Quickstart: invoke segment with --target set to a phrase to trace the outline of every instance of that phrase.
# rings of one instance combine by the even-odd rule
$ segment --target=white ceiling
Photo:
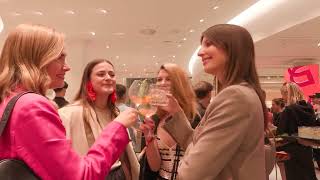
[[[0,35],[0,47],[2,45],[7,33],[17,25],[21,23],[31,23],[42,24],[54,27],[58,30],[65,33],[67,38],[66,45],[69,63],[72,69],[67,78],[71,85],[71,91],[77,89],[82,71],[86,63],[94,58],[108,58],[115,64],[118,80],[122,83],[124,77],[147,77],[154,76],[160,65],[166,62],[175,62],[187,70],[190,57],[199,44],[199,38],[202,31],[214,24],[227,22],[258,1],[258,0],[176,0],[141,0],[137,1],[127,0],[69,0],[65,1],[59,0],[52,1],[46,0],[0,0],[0,14],[4,22],[4,30]],[[320,50],[317,46],[320,40],[320,0],[277,0],[282,2],[279,7],[245,25],[253,35],[256,41],[257,63],[261,75],[272,76],[278,76],[283,74],[283,70],[287,67],[291,59],[301,59],[310,58],[318,60]],[[195,80],[209,77],[204,75],[195,73]],[[195,72],[201,71],[201,66],[197,66]],[[151,29],[146,31],[149,35],[141,33],[145,29]],[[95,32],[94,36],[89,32]],[[218,10],[213,8],[219,6]],[[200,19],[205,20],[200,23]]]

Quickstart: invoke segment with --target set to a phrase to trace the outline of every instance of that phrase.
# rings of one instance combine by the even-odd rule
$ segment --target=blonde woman
[[[95,59],[87,64],[84,70],[80,87],[73,104],[66,106],[59,110],[59,113],[61,117],[67,133],[67,138],[70,138],[72,142],[72,146],[80,155],[85,156],[90,148],[100,136],[104,128],[114,120],[118,116],[119,112],[118,108],[115,106],[116,96],[115,90],[116,84],[116,78],[113,65],[110,61],[103,59]],[[132,147],[131,143],[130,143],[115,164],[112,165],[111,171],[105,180],[138,180],[139,172],[139,164]]]
[[[146,154],[149,165],[152,171],[158,172],[158,179],[167,179],[172,180],[176,179],[178,164],[184,153],[177,143],[162,127],[166,120],[170,118],[168,113],[162,110],[158,110],[157,114],[160,120],[158,128],[156,130],[156,134],[159,139],[152,137],[146,137],[146,142],[147,146],[146,150]],[[177,100],[182,109],[189,121],[190,124],[196,116],[197,110],[197,104],[194,92],[191,84],[186,72],[175,64],[168,63],[161,66],[156,79],[156,84],[162,88],[168,90]]]
[[[285,108],[282,113],[281,111],[279,123],[277,130],[277,134],[281,134],[285,133],[290,135],[294,134],[298,132],[298,126],[313,126],[315,123],[315,114],[313,109],[311,105],[304,100],[304,96],[301,90],[298,85],[292,82],[285,82],[281,88],[281,94],[286,104]],[[295,142],[293,142],[277,148],[277,151],[284,151],[290,155],[290,159],[284,162],[286,178],[289,180],[317,180],[315,173],[313,161],[312,156],[312,148],[301,145]]]
[[[46,90],[62,87],[64,83],[64,74],[71,69],[66,63],[66,53],[64,50],[64,35],[50,28],[39,25],[34,25],[24,24],[19,26],[9,34],[3,46],[0,61],[0,114],[3,115],[4,109],[11,98],[22,92],[31,91],[35,92],[23,95],[17,102],[6,126],[0,137],[0,160],[5,159],[17,159],[23,161],[34,173],[39,179],[48,180],[90,180],[103,179],[109,171],[112,165],[119,157],[129,142],[128,135],[126,129],[135,123],[137,116],[137,112],[133,109],[129,109],[121,114],[102,131],[99,139],[95,142],[84,156],[80,156],[71,146],[70,140],[66,140],[66,132],[56,109],[52,104],[45,96]],[[14,170],[11,171],[19,173]]]

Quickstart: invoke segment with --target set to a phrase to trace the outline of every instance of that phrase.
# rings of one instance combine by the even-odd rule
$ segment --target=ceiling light
[[[126,64],[123,64],[123,66],[126,66]],[[117,56],[118,58],[120,57],[118,56]]]
[[[71,10],[67,10],[66,13],[67,14],[74,15],[75,13],[75,12]]]
[[[156,56],[153,56],[154,59]]]
[[[203,21],[204,23],[204,19],[200,19],[201,24]]]
[[[119,59],[121,57],[117,56],[116,55],[116,59]],[[126,65],[124,64],[123,64],[124,66]]]
[[[155,65],[159,65],[158,61],[157,63],[156,61]]]
[[[115,32],[117,33],[112,33],[112,35],[120,36],[125,35],[125,33],[119,32]]]
[[[184,41],[188,40],[186,39],[188,38],[183,38]]]
[[[127,69],[123,70],[126,72],[127,72]]]
[[[172,57],[175,58],[177,56],[173,55]]]
[[[144,68],[144,72],[146,72],[146,70],[148,69]]]
[[[99,9],[96,11],[102,14],[107,14],[109,12],[107,10],[103,9]]]
[[[215,10],[219,8],[219,6],[214,6],[213,9]]]
[[[106,48],[109,49],[110,47],[111,46],[107,45]]]
[[[256,18],[265,14],[271,10],[279,4],[283,2],[285,0],[260,0],[238,15],[229,21],[228,24],[232,24],[244,26],[245,25]]]
[[[177,47],[181,47],[183,45],[179,44],[178,43]]]
[[[4,27],[4,26],[1,16],[0,17],[0,33],[1,33]]]
[[[97,34],[94,32],[90,32],[91,35],[94,36]]]
[[[270,80],[271,78],[272,77],[268,76],[267,79]]]
[[[42,16],[44,14],[42,12],[38,11],[34,11],[33,14]]]
[[[228,24],[234,24],[243,26],[256,18],[260,16],[265,14],[271,10],[279,4],[284,2],[284,0],[260,0],[238,15],[229,21]],[[191,75],[193,71],[193,67],[197,59],[199,58],[197,54],[201,47],[200,45],[194,52],[191,58],[190,59],[188,68],[190,73]],[[203,20],[202,18],[200,21],[200,23],[202,19]]]
[[[22,13],[14,12],[11,14],[14,16],[20,16],[21,14]]]
[[[316,45],[319,47],[320,47],[320,42]]]
[[[192,33],[195,31],[192,29],[190,29],[189,32]]]

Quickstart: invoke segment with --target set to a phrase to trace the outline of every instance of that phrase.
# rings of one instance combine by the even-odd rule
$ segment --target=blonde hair
[[[166,63],[160,67],[160,70],[165,70],[169,75],[171,83],[171,91],[172,95],[176,98],[188,119],[192,122],[194,118],[197,113],[197,108],[196,110],[197,105],[196,101],[196,97],[189,79],[186,73],[183,69],[179,67],[175,64],[170,63]]]
[[[289,105],[294,104],[299,101],[304,100],[304,96],[303,93],[297,84],[292,82],[288,82],[284,83],[280,90],[281,92],[281,94],[287,93],[287,100],[286,104]]]
[[[53,29],[40,25],[20,24],[16,29],[9,33],[2,50],[0,58],[0,102],[13,91],[18,87],[44,95],[51,82],[51,79],[48,74],[46,68],[49,63],[59,57],[64,47],[64,34],[57,32]]]

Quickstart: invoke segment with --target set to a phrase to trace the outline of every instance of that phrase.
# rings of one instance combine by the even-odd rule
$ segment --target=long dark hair
[[[236,25],[226,24],[219,24],[211,27],[204,31],[201,38],[201,43],[205,36],[208,41],[224,51],[228,59],[225,66],[224,75],[224,87],[229,87],[227,86],[238,84],[244,81],[253,87],[260,99],[264,114],[264,121],[265,129],[267,128],[268,118],[268,111],[265,102],[265,98],[260,84],[259,79],[256,68],[255,61],[255,55],[254,44],[251,36],[249,32],[244,28]],[[223,86],[218,81],[218,88]],[[221,87],[218,91],[221,91]]]

